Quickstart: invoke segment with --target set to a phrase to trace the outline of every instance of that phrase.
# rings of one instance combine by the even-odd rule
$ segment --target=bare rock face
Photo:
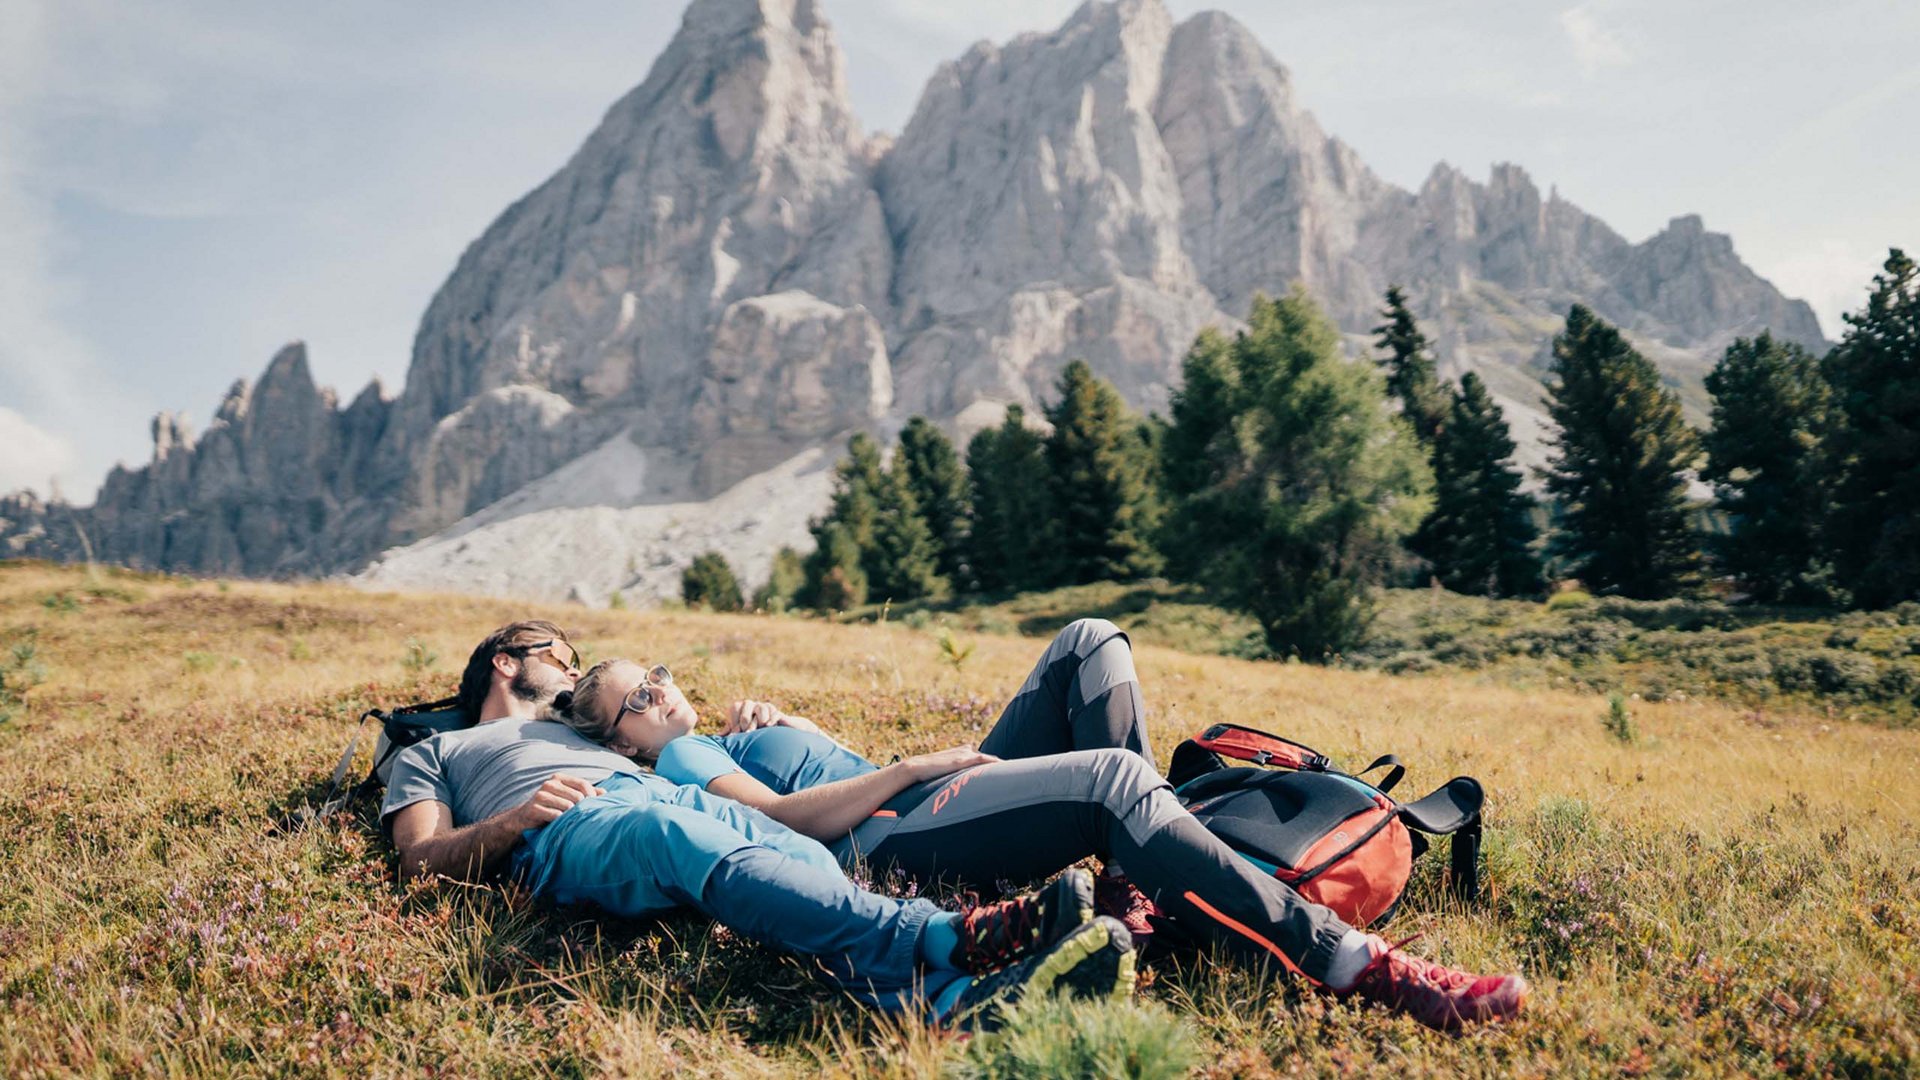
[[[1160,0],[1092,0],[1056,30],[978,46],[936,71],[898,139],[864,137],[848,103],[841,58],[817,0],[694,0],[672,43],[559,172],[506,210],[465,253],[422,317],[405,392],[393,400],[371,385],[345,407],[311,381],[302,347],[283,349],[257,383],[237,382],[203,433],[166,414],[154,421],[152,462],[112,473],[88,510],[13,495],[0,500],[0,553],[80,558],[88,539],[103,559],[218,574],[309,574],[359,568],[384,551],[376,581],[565,596],[568,588],[658,596],[702,544],[754,569],[796,536],[824,494],[831,457],[852,429],[888,430],[916,412],[964,430],[994,418],[1004,403],[1044,401],[1065,362],[1084,357],[1141,409],[1165,408],[1190,340],[1204,326],[1236,327],[1254,295],[1305,285],[1364,355],[1385,288],[1404,286],[1448,373],[1476,369],[1508,410],[1524,461],[1537,463],[1547,427],[1541,385],[1549,340],[1576,301],[1618,324],[1679,384],[1697,423],[1705,413],[1701,376],[1730,339],[1764,330],[1823,349],[1810,309],[1781,295],[1693,216],[1638,245],[1504,163],[1480,182],[1443,163],[1413,192],[1385,183],[1297,102],[1288,73],[1243,26],[1216,12],[1175,23]],[[565,554],[548,572],[524,557],[543,536]],[[602,554],[622,567],[583,569]]]
[[[686,448],[696,431],[688,411],[708,388],[707,361],[718,322],[740,300],[799,290],[829,305],[884,312],[890,278],[890,253],[859,127],[848,106],[841,59],[814,0],[697,0],[646,80],[617,104],[563,170],[507,211],[468,251],[425,313],[399,421],[389,436],[390,457],[418,467],[421,440],[442,438],[438,425],[482,395],[518,386],[554,395],[604,427],[636,422],[635,437],[667,450]],[[428,450],[428,471],[417,471],[401,535],[430,533],[531,479],[520,470],[475,474],[457,499],[428,494],[444,472],[442,453]],[[541,427],[487,426],[497,443],[463,422],[462,453],[484,457],[511,441],[551,468],[592,445]],[[865,370],[872,359],[858,341],[853,354],[808,358],[808,363]],[[865,420],[868,394],[855,387],[851,415]],[[529,438],[546,450],[525,450]]]

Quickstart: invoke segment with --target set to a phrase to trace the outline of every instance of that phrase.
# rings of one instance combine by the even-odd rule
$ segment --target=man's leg
[[[1070,623],[1057,634],[980,746],[981,751],[1011,760],[1097,748],[1120,748],[1153,761],[1144,722],[1144,705],[1127,636],[1115,625],[1104,619],[1083,619]]]
[[[1278,962],[1323,983],[1338,950],[1358,947],[1361,938],[1327,908],[1304,899],[1287,885],[1260,872],[1205,829],[1181,807],[1167,784],[1140,755],[1108,748],[985,765],[955,775],[912,810],[902,812],[897,826],[865,855],[877,865],[894,865],[923,880],[948,880],[986,888],[1001,880],[1021,881],[1047,875],[1090,855],[1124,865],[1134,883],[1184,927],[1246,958]]]
[[[643,797],[609,795],[583,802],[532,837],[526,876],[535,891],[560,903],[591,902],[618,914],[638,916],[685,905],[696,908],[742,934],[770,944],[819,957],[828,973],[863,997],[882,1005],[899,1006],[918,992],[935,993],[958,973],[922,972],[917,953],[920,935],[939,910],[927,899],[901,901],[856,889],[824,853],[808,859],[791,851],[814,843],[804,837],[782,836],[745,819],[746,832],[700,808]],[[782,851],[757,841],[749,832],[781,843]]]

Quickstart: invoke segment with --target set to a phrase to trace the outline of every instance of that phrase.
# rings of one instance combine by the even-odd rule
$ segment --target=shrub
[[[1548,598],[1546,606],[1550,611],[1555,611],[1584,606],[1591,603],[1593,599],[1590,593],[1579,589],[1572,589],[1554,593]]]
[[[775,553],[768,580],[753,594],[752,605],[756,610],[778,613],[794,607],[798,596],[805,584],[805,565],[800,555],[791,547],[783,546]]]
[[[4,652],[0,652],[0,723],[7,723],[25,705],[25,692],[45,681],[48,672],[37,656],[36,632],[29,627]]]
[[[1608,731],[1621,743],[1631,743],[1636,739],[1631,714],[1627,707],[1625,696],[1617,691],[1609,695],[1609,707],[1605,722]]]
[[[419,673],[430,669],[437,661],[438,657],[436,652],[419,639],[410,637],[405,644],[405,654],[401,661],[403,668],[412,673]]]
[[[742,610],[744,602],[737,578],[724,556],[715,550],[697,555],[682,577],[682,597],[689,606],[704,606],[714,611],[731,612]]]

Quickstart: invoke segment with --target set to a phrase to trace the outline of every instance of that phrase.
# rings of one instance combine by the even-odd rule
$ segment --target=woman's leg
[[[1090,855],[1125,865],[1132,881],[1182,927],[1243,957],[1281,963],[1320,982],[1327,981],[1328,966],[1352,929],[1325,907],[1305,900],[1284,883],[1261,873],[1201,826],[1175,799],[1169,786],[1141,756],[1123,750],[1103,749],[985,765],[955,775],[911,810],[902,810],[898,825],[864,855],[877,866],[893,865],[924,881],[944,880],[986,889],[1003,880],[1022,881],[1050,874]]]
[[[980,746],[982,751],[1007,759],[1026,758],[1097,748],[1120,748],[1137,754],[1151,763],[1152,757],[1144,722],[1144,705],[1127,636],[1116,625],[1104,619],[1083,619],[1070,623],[1057,634]]]

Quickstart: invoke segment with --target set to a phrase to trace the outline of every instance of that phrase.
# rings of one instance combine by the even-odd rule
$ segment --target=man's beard
[[[522,665],[510,681],[508,688],[510,694],[517,699],[541,707],[547,706],[558,693],[559,687],[544,687],[536,685],[531,677],[532,671],[530,666]]]

